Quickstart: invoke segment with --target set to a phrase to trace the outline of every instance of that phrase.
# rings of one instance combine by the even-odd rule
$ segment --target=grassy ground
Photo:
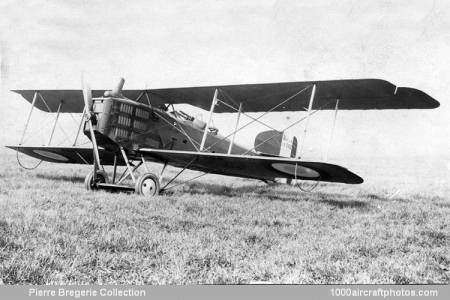
[[[91,193],[84,190],[83,179],[88,170],[87,166],[68,166],[45,163],[35,171],[27,171],[17,168],[14,151],[1,150],[0,197],[0,278],[4,284],[61,284],[78,283],[109,284],[120,283],[143,284],[247,283],[264,281],[277,283],[448,283],[450,275],[449,224],[450,205],[447,172],[437,180],[431,164],[416,161],[412,169],[402,164],[403,172],[390,162],[376,163],[372,161],[355,164],[353,170],[370,180],[359,186],[322,184],[312,193],[301,193],[298,189],[288,186],[269,186],[256,181],[216,176],[206,176],[183,187],[176,188],[169,194],[150,200],[131,194],[100,192]],[[381,181],[371,181],[371,173],[376,178],[383,177]],[[366,165],[375,165],[375,169],[368,169]],[[415,176],[400,176],[401,173]]]

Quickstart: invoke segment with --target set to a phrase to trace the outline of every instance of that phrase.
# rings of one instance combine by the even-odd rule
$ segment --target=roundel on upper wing
[[[273,163],[272,166],[275,169],[279,171],[293,176],[297,175],[299,177],[313,178],[317,178],[321,175],[318,172],[312,169],[305,167],[293,164],[283,163]]]
[[[44,150],[34,150],[32,151],[39,155],[44,157],[59,161],[66,162],[70,160],[66,157],[59,154]]]

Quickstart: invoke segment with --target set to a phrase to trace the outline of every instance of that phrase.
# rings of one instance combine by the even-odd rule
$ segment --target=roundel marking
[[[312,169],[305,167],[297,165],[297,171],[296,169],[296,165],[294,164],[280,163],[273,163],[272,166],[275,169],[279,171],[293,176],[297,175],[298,177],[317,178],[321,175],[316,171]]]
[[[65,162],[70,160],[66,157],[59,154],[44,150],[34,150],[32,151],[41,156],[55,160]]]

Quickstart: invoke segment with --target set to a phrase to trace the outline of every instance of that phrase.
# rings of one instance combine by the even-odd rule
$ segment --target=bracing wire
[[[278,104],[262,114],[256,118],[253,118],[253,120],[247,123],[238,129],[219,140],[214,143],[206,148],[205,148],[204,152],[208,151],[210,149],[215,145],[225,140],[232,135],[237,133],[248,126],[257,121],[280,106],[286,103],[294,98],[298,95],[302,93],[310,87],[311,87],[311,85],[306,87],[294,94],[284,100]]]
[[[211,171],[210,171],[196,176],[187,180],[177,184],[170,187],[169,188],[167,183],[164,190],[168,190],[187,183],[193,180],[197,179],[210,173],[216,171],[216,169]],[[295,186],[299,188],[301,191],[306,192],[311,192],[319,185],[320,181],[320,174],[319,177],[311,189],[307,189],[303,188],[300,184],[297,183],[297,179],[296,179],[296,183]],[[295,122],[282,130],[283,131],[284,131],[294,126],[304,120],[306,118],[301,118],[301,119]],[[256,118],[252,118],[253,120],[234,132],[237,132],[245,127],[250,124],[256,121],[263,116],[264,116],[264,114],[259,117],[255,119]],[[282,102],[286,102],[288,101],[308,88],[307,86],[306,88],[295,94],[284,101]],[[328,102],[323,105],[317,110],[309,114],[312,115],[316,113],[316,112],[320,111],[320,109],[327,106],[327,105],[332,102]],[[263,143],[264,143],[273,138],[275,136],[273,136],[268,139],[262,142]],[[217,143],[217,142],[207,148],[206,150],[208,150]],[[245,154],[254,149],[255,147],[244,153]],[[234,107],[227,105],[229,107],[234,109]],[[295,174],[295,178],[297,178],[297,176]],[[223,104],[227,104],[225,103],[224,103],[221,101]],[[182,170],[184,171],[186,167]],[[173,177],[172,181],[175,179]],[[228,136],[224,138],[226,139]],[[274,109],[273,107],[272,110]],[[177,176],[179,175],[178,173]]]

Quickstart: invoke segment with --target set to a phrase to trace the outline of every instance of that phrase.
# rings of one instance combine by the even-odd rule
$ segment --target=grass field
[[[303,193],[291,186],[269,186],[257,181],[218,176],[205,176],[183,187],[176,188],[170,193],[151,200],[132,194],[84,191],[83,180],[89,167],[43,163],[36,171],[26,171],[18,168],[13,151],[1,149],[0,195],[0,279],[5,284],[72,284],[76,283],[109,284],[123,283],[140,284],[250,283],[259,282],[284,283],[449,283],[450,255],[449,247],[450,225],[449,173],[444,160],[393,159],[389,160],[348,161],[344,165],[364,177],[367,181],[360,186],[322,184],[312,193]]]

